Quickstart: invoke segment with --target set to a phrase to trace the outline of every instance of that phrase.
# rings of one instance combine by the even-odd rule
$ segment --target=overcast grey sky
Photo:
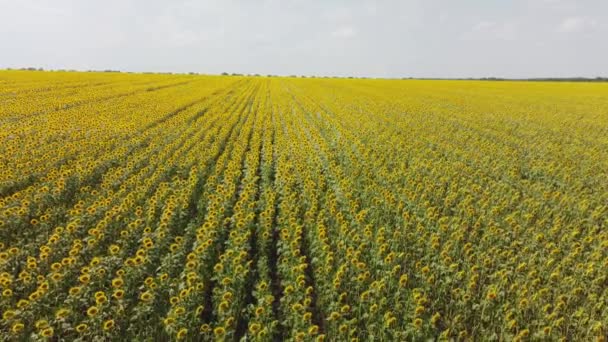
[[[608,76],[608,0],[405,0],[401,1],[339,0],[165,0],[0,0],[0,68],[32,66],[56,69],[117,69],[125,71],[158,71],[216,73],[223,72],[322,75],[393,77],[475,77]]]

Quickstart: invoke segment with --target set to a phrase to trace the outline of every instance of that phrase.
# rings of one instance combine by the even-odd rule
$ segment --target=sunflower
[[[220,312],[223,312],[228,310],[229,308],[230,307],[228,302],[227,301],[223,301],[219,304],[219,308]]]
[[[153,297],[153,296],[149,291],[145,291],[140,295],[140,299],[144,302],[148,302],[152,301]]]
[[[46,338],[52,337],[54,333],[54,329],[52,327],[48,327],[43,330],[42,329],[41,335],[44,337],[48,337]]]
[[[78,333],[82,333],[88,330],[88,325],[83,323],[84,324],[80,324],[76,326],[76,330]]]
[[[55,315],[56,319],[63,319],[67,317],[70,313],[70,310],[68,309],[62,308],[57,311]]]
[[[108,331],[114,328],[115,324],[115,321],[112,319],[108,319],[110,320],[106,320],[103,324],[103,329],[104,331]]]
[[[226,332],[224,328],[222,327],[216,327],[213,331],[214,335],[219,338],[223,337],[224,336]]]
[[[120,251],[120,247],[117,245],[111,245],[109,248],[110,254],[115,255]]]
[[[11,328],[11,332],[14,334],[18,334],[24,330],[25,326],[23,323],[19,322],[15,323],[14,323]]]
[[[260,324],[256,323],[253,323],[249,325],[249,329],[248,329],[251,334],[255,335],[261,328]]]
[[[399,282],[400,287],[405,287],[407,285],[408,281],[408,276],[404,274],[400,277]]]
[[[123,298],[125,293],[124,290],[120,289],[116,289],[118,290],[115,290],[112,296],[116,299],[119,300]]]
[[[107,302],[108,299],[107,298],[104,293],[104,295],[102,296],[97,297],[96,296],[95,301],[97,305],[101,305]]]
[[[122,278],[114,278],[111,283],[113,288],[119,288],[123,286],[124,284],[124,282]]]
[[[89,283],[90,279],[90,275],[85,273],[86,274],[82,274],[79,278],[79,280],[82,284],[86,284]]]
[[[69,294],[72,296],[74,296],[80,293],[81,291],[81,287],[72,287],[71,289],[70,287]]]
[[[314,335],[318,334],[319,330],[319,326],[315,325],[312,325],[308,330],[308,335],[314,336]]]
[[[99,310],[96,306],[93,306],[87,309],[87,316],[92,317],[96,316],[98,314]]]
[[[188,330],[185,328],[181,328],[177,333],[176,337],[178,340],[182,340],[183,339],[187,336]]]

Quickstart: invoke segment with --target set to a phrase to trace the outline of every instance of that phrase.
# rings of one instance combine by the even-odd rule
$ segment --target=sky
[[[39,67],[47,69],[101,70],[106,69],[141,72],[251,73],[282,75],[396,77],[497,77],[520,78],[541,77],[608,76],[608,0],[258,0],[47,0],[0,0],[0,68]]]

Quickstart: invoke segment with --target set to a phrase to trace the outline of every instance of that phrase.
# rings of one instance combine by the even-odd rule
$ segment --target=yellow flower
[[[110,320],[106,320],[103,324],[103,330],[107,331],[113,329],[115,325],[115,323],[113,319],[108,319]]]
[[[226,301],[222,301],[219,306],[219,310],[222,312],[228,310],[229,308],[229,303]]]
[[[78,324],[80,325],[76,326],[76,330],[78,333],[82,333],[86,331],[88,329],[88,325],[83,323],[84,324]]]
[[[3,314],[3,318],[6,322],[7,321],[11,319],[16,315],[15,311],[11,310],[6,310]]]
[[[254,335],[261,329],[261,327],[260,325],[256,323],[251,323],[249,327],[249,332]]]
[[[414,326],[419,329],[420,328],[421,328],[423,323],[422,319],[418,318],[416,318],[413,322]]]
[[[179,330],[176,336],[177,339],[179,340],[183,339],[187,336],[188,330],[185,328],[183,328]]]
[[[115,299],[119,300],[123,298],[125,293],[124,290],[120,289],[118,289],[114,291],[113,296]]]
[[[37,290],[29,295],[28,299],[31,301],[35,301],[41,297],[41,292],[40,292]]]
[[[24,327],[25,327],[23,323],[18,322],[14,324],[13,324],[11,328],[12,333],[15,334],[19,334],[22,330],[23,332]]]
[[[149,302],[153,299],[153,295],[148,291],[145,291],[140,295],[140,299],[144,302]]]
[[[71,289],[70,287],[69,294],[73,296],[77,295],[81,291],[81,287],[72,287]]]
[[[90,279],[90,275],[86,274],[84,274],[79,277],[79,281],[84,284],[85,284],[89,283]]]
[[[405,287],[407,284],[408,280],[408,276],[404,274],[404,275],[401,276],[399,280],[399,284],[401,287]]]
[[[95,306],[93,306],[87,309],[87,315],[90,317],[94,317],[99,311],[99,309]]]
[[[176,307],[174,310],[175,315],[180,316],[184,314],[185,314],[186,311],[184,307]]]
[[[104,296],[96,297],[96,299],[95,300],[97,305],[101,305],[107,302],[107,298],[104,294]]]
[[[436,313],[432,316],[431,321],[433,325],[437,325],[437,324],[441,318],[441,317],[440,313]]]
[[[55,317],[56,315],[56,319],[62,319],[66,317],[70,314],[70,310],[68,309],[62,308],[57,311]]]
[[[312,325],[308,330],[308,334],[310,335],[314,335],[318,334],[319,330],[319,327],[316,325]]]
[[[114,278],[112,281],[112,287],[117,288],[122,287],[124,283],[123,279],[121,278]]]
[[[222,327],[216,327],[213,331],[215,336],[218,337],[223,337],[225,334],[225,329]]]
[[[109,249],[110,253],[113,255],[117,254],[120,250],[120,247],[117,245],[111,245]]]
[[[45,328],[49,326],[48,321],[46,320],[39,320],[37,321],[36,321],[34,326],[38,329],[40,330]]]
[[[54,333],[54,329],[52,327],[48,327],[43,330],[42,329],[41,335],[44,337],[52,337]]]
[[[204,309],[204,306],[203,305],[199,305],[199,307],[198,305],[195,311],[196,315],[199,316],[203,313]]]

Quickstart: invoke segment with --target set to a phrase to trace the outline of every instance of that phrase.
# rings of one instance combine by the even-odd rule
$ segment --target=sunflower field
[[[341,79],[100,73],[0,71],[0,340],[5,341],[177,341],[438,341],[605,341],[608,334],[608,85],[599,83]]]

